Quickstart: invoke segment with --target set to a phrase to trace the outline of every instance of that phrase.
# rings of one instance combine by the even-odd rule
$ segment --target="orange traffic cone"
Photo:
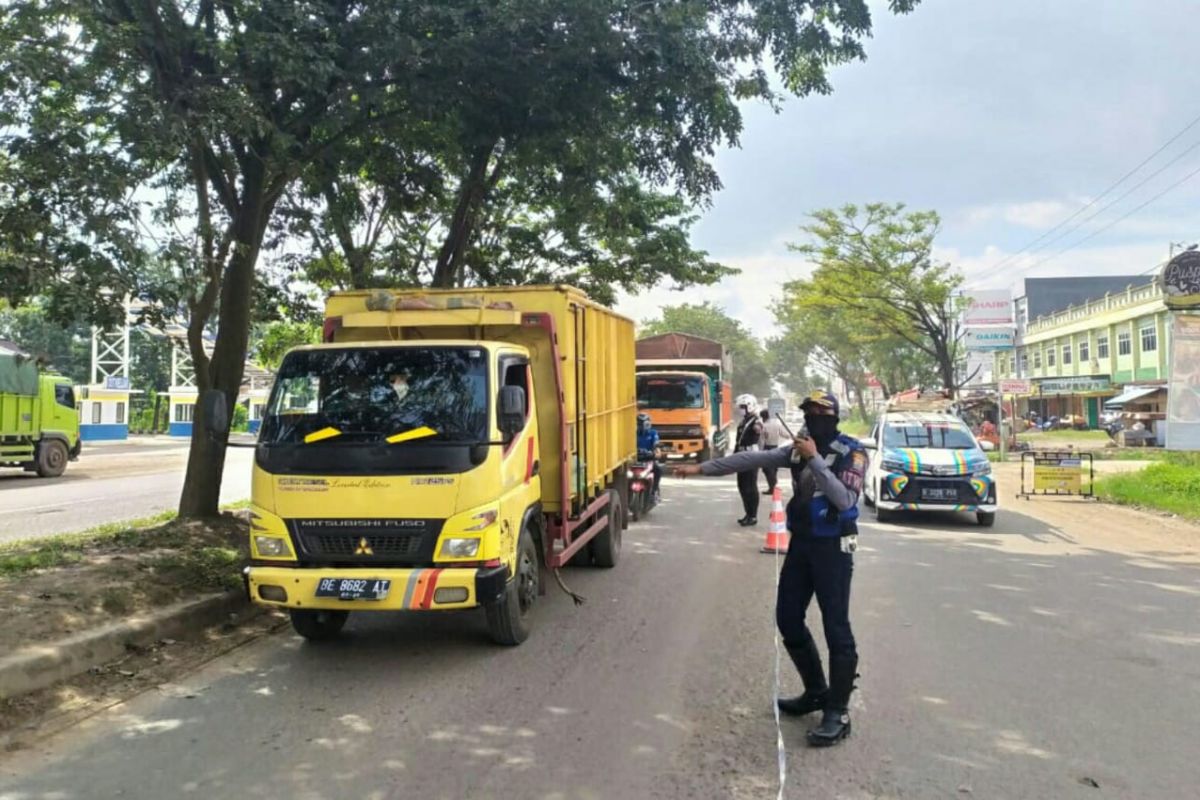
[[[789,546],[789,535],[786,528],[786,517],[782,501],[782,495],[780,487],[776,486],[773,491],[772,506],[765,543],[760,552],[769,554],[786,553]]]

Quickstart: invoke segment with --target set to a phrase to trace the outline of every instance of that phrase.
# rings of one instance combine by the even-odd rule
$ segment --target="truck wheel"
[[[516,565],[516,575],[507,583],[504,595],[499,602],[485,607],[489,632],[493,641],[500,645],[511,646],[519,645],[528,637],[531,630],[529,616],[539,592],[539,580],[540,570],[537,551],[532,538],[527,529],[523,529],[519,538]]]
[[[615,566],[619,558],[621,544],[623,511],[619,494],[610,489],[609,494],[608,517],[609,523],[606,529],[600,532],[592,541],[592,554],[594,562],[598,567],[611,568]]]
[[[349,611],[315,610],[294,609],[289,612],[292,625],[296,632],[307,640],[315,642],[326,641],[337,638],[348,619]]]
[[[58,477],[64,473],[69,459],[68,449],[63,443],[57,440],[50,440],[41,442],[36,457],[36,466],[37,474],[41,477]]]

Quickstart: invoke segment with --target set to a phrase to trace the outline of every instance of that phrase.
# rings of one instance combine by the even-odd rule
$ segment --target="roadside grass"
[[[1191,519],[1200,519],[1200,453],[1184,453],[1166,452],[1158,462],[1136,472],[1110,475],[1097,479],[1095,490],[1100,499],[1118,504],[1134,506],[1168,512]]]
[[[166,511],[155,515],[126,521],[107,523],[77,532],[39,538],[0,543],[0,577],[80,563],[86,551],[110,548],[127,548],[145,550],[164,548],[185,548],[194,538],[185,532],[184,526],[170,525],[178,518],[175,511]],[[249,508],[250,500],[223,505],[221,510],[235,512]],[[190,564],[206,573],[209,562],[221,558],[210,554],[204,560]]]
[[[1028,431],[1018,434],[1018,439],[1034,444],[1042,440],[1061,441],[1083,443],[1098,443],[1105,444],[1109,442],[1111,438],[1105,431],[1088,430],[1082,431],[1070,429],[1036,432]]]

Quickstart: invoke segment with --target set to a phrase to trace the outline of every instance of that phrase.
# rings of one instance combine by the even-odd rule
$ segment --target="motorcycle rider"
[[[735,443],[735,453],[752,452],[759,451],[763,428],[762,420],[759,415],[757,399],[752,394],[742,394],[736,398],[736,404],[744,416],[738,426]],[[737,472],[737,483],[744,509],[744,517],[738,520],[738,524],[744,527],[757,525],[757,513],[760,501],[757,482],[758,467],[751,467]]]
[[[787,526],[792,538],[779,578],[775,619],[784,643],[806,687],[802,696],[777,701],[781,712],[797,716],[822,710],[821,723],[807,734],[810,745],[820,747],[834,745],[850,734],[849,700],[857,673],[858,654],[849,619],[849,604],[858,515],[857,503],[867,466],[866,452],[859,441],[838,431],[839,400],[828,392],[814,391],[801,404],[809,437],[797,437],[792,444],[771,450],[739,453],[699,465],[686,465],[675,471],[679,475],[722,475],[773,466],[791,469],[794,493],[787,507]],[[820,606],[830,661],[828,684],[816,645],[804,619],[814,593]]]
[[[649,413],[642,412],[637,415],[637,446],[639,459],[646,457],[652,460],[654,473],[653,494],[656,503],[660,498],[660,485],[662,474],[662,468],[657,459],[657,452],[660,441],[659,433],[654,429]],[[648,453],[647,457],[642,455]]]

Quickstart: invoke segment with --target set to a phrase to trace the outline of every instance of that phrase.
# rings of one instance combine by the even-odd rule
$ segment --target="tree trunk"
[[[463,254],[472,234],[477,208],[485,196],[487,185],[487,167],[495,148],[495,142],[477,149],[471,158],[470,167],[459,189],[458,201],[434,270],[432,285],[436,288],[453,288],[459,281],[459,270]]]
[[[211,388],[224,393],[231,418],[242,380],[249,341],[251,306],[256,262],[273,201],[267,199],[262,163],[255,162],[256,168],[246,171],[242,206],[234,225],[234,243],[222,281],[216,343],[208,371],[208,381],[197,380],[200,389]],[[199,402],[195,409],[187,469],[179,505],[179,516],[184,517],[211,517],[219,515],[219,497],[225,462],[226,439],[214,440],[206,433],[203,404]]]

